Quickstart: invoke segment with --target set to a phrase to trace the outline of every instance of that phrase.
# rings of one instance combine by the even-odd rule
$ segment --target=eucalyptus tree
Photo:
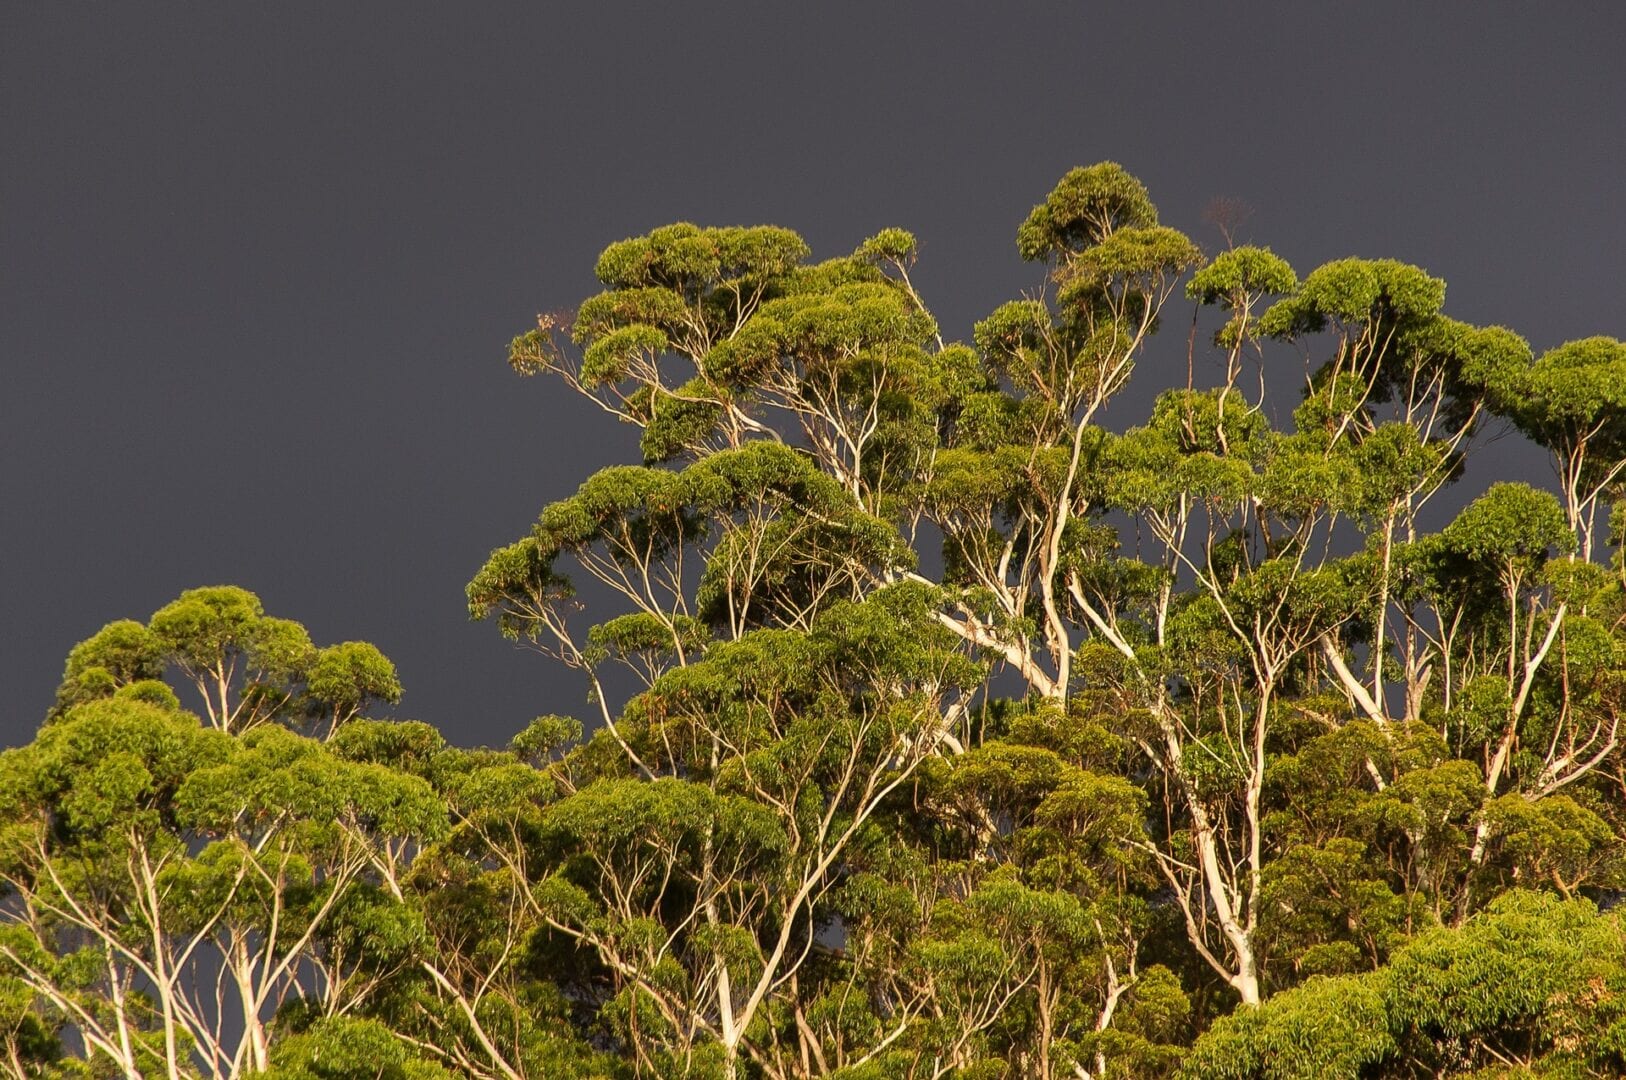
[[[122,695],[73,707],[29,746],[0,754],[3,836],[0,974],[35,998],[34,1020],[78,1047],[87,1061],[108,1061],[120,1076],[234,1077],[267,1067],[271,1015],[293,999],[308,999],[325,1012],[345,1008],[347,966],[329,938],[360,891],[398,875],[405,852],[441,831],[445,812],[427,783],[374,766],[347,763],[305,738],[274,726],[235,738],[174,707]]]
[[[616,874],[669,883],[683,861],[735,843],[707,801],[727,775],[730,795],[794,821],[797,804],[761,781],[754,742],[726,729],[728,710],[693,681],[764,687],[802,724],[811,710],[769,676],[836,612],[869,609],[909,584],[911,610],[947,635],[937,645],[989,666],[875,766],[912,792],[909,807],[870,813],[863,844],[835,853],[823,917],[845,940],[838,958],[814,948],[781,987],[764,960],[788,919],[730,925],[791,1019],[777,1030],[724,1021],[736,974],[722,959],[648,994],[667,1059],[640,1048],[639,1070],[695,1069],[712,1042],[769,1076],[879,1067],[930,1076],[998,1067],[1025,1074],[1109,1072],[1120,1008],[1149,970],[1146,934],[1172,916],[1190,952],[1160,955],[1189,983],[1205,968],[1247,1005],[1312,973],[1375,965],[1430,920],[1461,921],[1508,884],[1539,878],[1566,895],[1614,885],[1620,848],[1607,796],[1618,770],[1620,589],[1592,560],[1598,507],[1619,496],[1624,465],[1615,430],[1616,343],[1588,338],[1540,359],[1510,330],[1467,325],[1444,314],[1444,282],[1396,260],[1340,259],[1301,276],[1267,248],[1235,245],[1211,259],[1161,220],[1143,184],[1107,162],[1069,172],[1018,228],[1018,254],[1043,268],[1040,287],[975,324],[971,346],[945,341],[911,278],[917,247],[909,233],[886,229],[846,257],[809,265],[806,245],[782,229],[670,227],[610,246],[596,268],[606,291],[514,340],[509,359],[521,373],[549,372],[642,432],[643,465],[608,468],[543,512],[531,534],[495,553],[468,588],[472,612],[586,673],[602,731],[560,762],[571,774],[617,784],[615,798],[579,802],[573,842],[593,852],[580,918],[608,903],[649,926],[650,963],[682,957],[695,927],[717,925],[706,884],[634,900]],[[1138,366],[1183,282],[1186,299],[1216,314],[1220,379],[1160,394],[1146,423],[1115,433],[1101,421]],[[1555,452],[1563,501],[1518,485],[1495,486],[1439,534],[1424,530],[1424,513],[1461,473],[1476,434],[1505,417]],[[619,815],[658,791],[690,800],[690,844]],[[580,628],[572,567],[628,605]],[[921,950],[944,930],[947,950],[987,995],[962,999]],[[1057,874],[1082,841],[1056,824],[1062,804],[1095,836],[1088,873]],[[619,989],[645,978],[622,945],[593,941]],[[1304,388],[1283,430],[1272,402],[1297,352]],[[539,881],[582,856],[570,846],[527,856]],[[604,845],[611,822],[662,853]],[[838,984],[847,1028],[826,1019],[821,992]],[[708,719],[673,735],[673,718],[705,700]],[[1019,679],[1024,700],[1000,700],[998,669]],[[955,913],[1015,912],[1010,922]],[[683,1014],[676,999],[712,1002]]]
[[[580,782],[567,843],[526,853],[533,893],[566,872],[579,923],[556,929],[594,947],[608,979],[601,1005],[642,1072],[894,1075],[1092,1075],[1154,1069],[1166,1031],[1134,1017],[1137,988],[1164,1010],[1210,976],[1248,1005],[1311,974],[1381,966],[1406,937],[1436,920],[1459,923],[1508,884],[1541,880],[1566,896],[1615,885],[1621,850],[1607,797],[1618,771],[1620,588],[1592,559],[1598,507],[1619,496],[1624,465],[1613,426],[1617,345],[1591,338],[1536,359],[1515,333],[1450,319],[1439,278],[1395,260],[1341,259],[1300,276],[1269,249],[1235,245],[1211,259],[1161,220],[1143,184],[1107,162],[1069,172],[1018,228],[1018,253],[1044,269],[1040,287],[976,324],[970,347],[945,340],[911,279],[916,242],[894,228],[823,264],[784,229],[669,227],[609,247],[597,266],[606,291],[513,341],[510,360],[521,373],[549,372],[642,432],[643,465],[608,468],[543,512],[531,534],[496,552],[468,587],[472,612],[586,673],[602,730],[558,763]],[[986,666],[924,711],[936,717],[872,760],[864,790],[909,790],[907,808],[882,800],[814,882],[804,931],[792,906],[719,921],[712,889],[755,895],[801,805],[780,785],[811,773],[766,771],[758,741],[792,722],[834,740],[846,728],[778,680],[841,611],[898,619],[907,595],[912,638]],[[1217,314],[1218,382],[1160,394],[1146,423],[1117,433],[1102,425],[1182,287],[1188,300]],[[1503,416],[1555,452],[1563,502],[1524,486],[1496,485],[1439,534],[1424,531],[1424,510],[1460,475],[1476,434]],[[580,628],[572,567],[628,605]],[[747,862],[710,877],[753,810],[770,810]],[[1304,388],[1283,430],[1271,402],[1296,351]],[[697,961],[693,943],[726,923],[741,959]],[[770,992],[768,1012],[734,1009],[735,966]],[[753,739],[731,729],[724,689],[755,695]],[[1173,918],[1189,949],[1182,957],[1148,944]],[[782,977],[774,959],[787,932],[808,950]],[[648,953],[603,935],[611,909]],[[880,686],[910,653],[860,668]],[[1016,676],[1026,694],[1002,701],[998,669]],[[645,1014],[609,994],[641,986]],[[791,877],[779,888],[794,900],[815,879]]]
[[[1507,414],[1522,431],[1552,453],[1560,491],[1569,526],[1576,534],[1581,558],[1591,560],[1598,531],[1598,512],[1612,494],[1617,496],[1626,467],[1626,344],[1602,336],[1572,341],[1547,352],[1529,368],[1499,385]]]
[[[353,641],[318,649],[299,622],[267,616],[257,595],[232,585],[191,589],[153,614],[147,624],[124,618],[109,624],[70,651],[51,716],[59,716],[74,705],[120,693],[148,694],[167,702],[175,699],[162,681],[171,675],[194,691],[208,725],[235,735],[270,722],[312,727],[330,737],[339,726],[376,704],[396,704],[403,693],[394,666],[373,644]]]
[[[444,805],[447,820],[439,835],[402,853],[402,870],[359,894],[326,949],[346,965],[346,1008],[302,1008],[283,1025],[298,1036],[298,1054],[285,1042],[280,1061],[306,1069],[333,1068],[336,1061],[365,1062],[348,1049],[358,1040],[379,1043],[387,1034],[402,1069],[494,1080],[560,1078],[606,1080],[627,1075],[622,1063],[590,1046],[572,999],[594,988],[597,969],[583,954],[555,944],[528,887],[529,840],[540,835],[549,808],[574,789],[576,780],[553,761],[553,750],[581,734],[579,724],[545,716],[516,736],[510,750],[466,750],[450,746],[431,726],[416,722],[358,721],[343,727],[330,746],[342,759],[427,783]]]
[[[286,1005],[334,1016],[351,1009],[368,986],[356,980],[355,942],[377,934],[356,919],[369,895],[398,883],[414,852],[446,829],[441,797],[422,779],[377,764],[347,760],[289,727],[332,733],[375,699],[399,699],[394,668],[373,646],[357,642],[316,650],[299,624],[265,616],[256,596],[240,588],[214,587],[189,591],[142,624],[129,619],[112,623],[71,650],[55,706],[32,744],[0,754],[0,988],[22,997],[21,1011],[6,1016],[11,1069],[16,1075],[38,1075],[22,1062],[25,1043],[44,1062],[72,1049],[96,1074],[235,1077],[268,1068],[273,1017]],[[184,710],[165,676],[196,688],[202,715]]]
[[[369,643],[352,642],[317,650],[298,623],[267,618],[251,592],[214,586],[185,593],[146,624],[115,621],[71,650],[56,704],[32,744],[0,754],[0,1070],[14,1076],[238,1077],[267,1072],[285,1076],[613,1077],[619,1068],[582,1040],[554,981],[505,960],[528,949],[536,926],[513,907],[488,907],[502,876],[486,832],[520,829],[568,787],[541,772],[548,746],[566,737],[539,722],[508,750],[456,750],[425,724],[368,719],[369,705],[401,696],[393,666]],[[198,712],[187,711],[164,678],[197,689]]]

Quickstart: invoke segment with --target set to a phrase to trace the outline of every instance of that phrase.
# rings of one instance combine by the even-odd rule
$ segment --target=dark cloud
[[[1593,332],[1620,335],[1626,94],[1617,55],[1626,20],[1619,5],[1571,5],[1563,18],[1529,5],[1249,4],[1244,18],[1205,5],[801,5],[404,5],[14,5],[0,34],[0,603],[0,685],[8,692],[0,745],[26,740],[48,703],[65,650],[112,617],[146,615],[189,585],[230,581],[257,590],[275,613],[306,621],[319,641],[371,639],[398,661],[408,691],[401,713],[434,721],[460,741],[502,740],[535,713],[577,707],[580,685],[464,619],[460,586],[485,555],[598,464],[629,454],[632,438],[544,381],[520,382],[502,363],[503,344],[539,310],[571,304],[592,290],[591,262],[605,243],[670,220],[784,223],[830,255],[891,224],[921,236],[919,283],[952,334],[1033,280],[1014,254],[1013,227],[1068,166],[1112,157],[1143,177],[1169,222],[1213,243],[1201,213],[1217,194],[1254,207],[1244,231],[1305,269],[1342,254],[1402,257],[1447,278],[1451,314],[1515,327],[1541,348]],[[1508,439],[1481,449],[1468,482],[1541,473],[1541,464]]]

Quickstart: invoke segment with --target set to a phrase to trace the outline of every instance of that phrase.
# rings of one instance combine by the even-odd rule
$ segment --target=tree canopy
[[[640,429],[642,461],[601,468],[479,567],[466,589],[470,614],[583,677],[583,716],[558,702],[500,749],[455,748],[428,724],[376,717],[403,694],[389,659],[361,641],[322,647],[239,587],[195,588],[149,618],[112,622],[70,652],[55,703],[32,745],[0,753],[0,1042],[14,1076],[792,1080],[981,1080],[1134,1077],[1616,1076],[1626,1071],[1626,788],[1620,724],[1626,693],[1626,344],[1590,336],[1537,355],[1514,331],[1453,319],[1442,279],[1393,259],[1342,258],[1301,274],[1266,247],[1208,250],[1161,221],[1146,186],[1115,163],[1066,173],[1016,230],[1036,285],[949,341],[914,284],[915,237],[891,228],[822,263],[789,229],[675,224],[608,246],[595,267],[602,291],[514,339],[508,359]],[[1108,425],[1166,319],[1185,306],[1193,328],[1183,384],[1163,389],[1140,424]],[[1553,489],[1497,480],[1452,494],[1475,447],[1497,429],[1515,429],[1552,454]]]

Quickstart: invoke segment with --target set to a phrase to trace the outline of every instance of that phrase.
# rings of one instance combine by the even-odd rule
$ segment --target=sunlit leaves
[[[1240,246],[1219,254],[1210,263],[1194,273],[1187,286],[1187,296],[1204,304],[1224,304],[1231,307],[1240,307],[1251,297],[1292,294],[1299,283],[1290,265],[1267,248]]]
[[[1317,1078],[1355,1080],[1368,1065],[1395,1051],[1395,1041],[1389,1030],[1381,992],[1357,978],[1318,979],[1278,995],[1263,1009],[1244,1008],[1222,1019],[1202,1038],[1183,1064],[1181,1076],[1195,1078],[1306,1080]]]
[[[1441,534],[1443,540],[1455,551],[1498,572],[1511,575],[1521,567],[1536,565],[1545,560],[1551,550],[1566,551],[1574,545],[1562,509],[1551,494],[1517,483],[1500,483],[1494,485],[1453,520]]]
[[[582,742],[573,723],[545,717],[519,736],[503,763],[435,751],[401,758],[448,793],[456,824],[435,863],[494,927],[498,900],[530,881],[549,956],[568,954],[582,1013],[646,1075],[753,1070],[775,1075],[986,1077],[1167,1074],[1191,1028],[1217,1024],[1187,1063],[1193,1075],[1348,1076],[1442,1067],[1386,997],[1390,966],[1434,925],[1466,934],[1487,902],[1518,885],[1580,897],[1619,887],[1622,817],[1612,799],[1626,689],[1619,672],[1626,604],[1616,574],[1590,561],[1595,513],[1623,479],[1611,404],[1618,343],[1587,338],[1535,360],[1521,337],[1445,316],[1443,281],[1396,259],[1338,259],[1301,276],[1267,247],[1233,246],[1208,261],[1187,237],[1161,224],[1144,185],[1116,164],[1071,170],[1018,229],[1018,253],[1045,266],[1035,288],[974,325],[973,348],[944,342],[911,277],[921,246],[903,229],[881,230],[849,256],[815,264],[784,230],[671,226],[607,248],[598,268],[607,289],[566,321],[548,316],[515,346],[521,367],[549,369],[643,432],[644,467],[608,468],[543,512],[532,535],[496,553],[470,586],[471,610],[587,672],[604,725]],[[1215,316],[1224,378],[1209,384],[1192,353],[1186,387],[1159,393],[1145,422],[1123,426],[1112,409],[1180,290]],[[1464,474],[1474,438],[1499,415],[1556,451],[1562,500],[1519,484],[1496,484],[1436,533],[1429,501]],[[570,572],[608,587],[624,604],[576,628]],[[1303,399],[1269,402],[1279,355],[1303,361]],[[1460,1045],[1463,1061],[1525,1021],[1502,1018]],[[619,708],[600,672],[618,662],[639,684]],[[1584,1024],[1550,998],[1553,1023]]]
[[[1288,336],[1319,331],[1331,323],[1357,328],[1369,324],[1396,327],[1414,327],[1438,313],[1444,302],[1445,283],[1418,268],[1392,260],[1351,259],[1336,260],[1317,268],[1304,279],[1295,295],[1279,302],[1264,314],[1262,327],[1266,333]]]
[[[1109,162],[1073,169],[1064,176],[1044,202],[1035,207],[1018,231],[1018,250],[1024,259],[1040,261],[1068,254],[1102,242],[1120,228],[1145,228],[1158,225],[1158,214],[1144,185],[1116,163]]]
[[[1079,252],[1070,262],[1062,280],[1064,285],[1062,299],[1066,300],[1069,290],[1101,288],[1118,281],[1137,283],[1161,274],[1177,274],[1198,264],[1201,259],[1200,252],[1190,240],[1174,229],[1159,226],[1147,228],[1126,228],[1115,231],[1098,243]]]
[[[604,284],[619,287],[662,287],[679,291],[719,279],[768,277],[785,272],[808,254],[804,241],[788,230],[768,227],[748,228],[703,228],[680,223],[655,230],[647,236],[613,244],[600,256],[595,273]]]

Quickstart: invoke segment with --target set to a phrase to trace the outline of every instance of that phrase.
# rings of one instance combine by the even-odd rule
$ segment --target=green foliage
[[[263,1074],[269,1080],[451,1080],[456,1074],[412,1051],[387,1026],[371,1020],[336,1019],[318,1022],[309,1030],[281,1041],[272,1055],[272,1067]]]
[[[1514,890],[1459,928],[1429,930],[1398,950],[1389,965],[1364,975],[1314,980],[1273,998],[1261,1008],[1241,1011],[1216,1023],[1197,1043],[1183,1065],[1183,1076],[1240,1078],[1385,1077],[1482,1074],[1473,1070],[1513,1064],[1538,1075],[1607,1076],[1626,1066],[1619,1035],[1626,978],[1626,939],[1615,919],[1600,916],[1591,904]]]
[[[1463,511],[1440,535],[1452,550],[1505,576],[1517,576],[1524,567],[1532,569],[1544,562],[1550,550],[1569,551],[1575,543],[1559,503],[1551,494],[1518,483],[1498,483]]]
[[[309,699],[309,709],[330,717],[334,728],[357,715],[375,702],[399,703],[403,691],[393,664],[376,647],[364,642],[344,642],[318,651],[304,675],[305,689]]]
[[[1211,259],[1164,224],[1140,180],[1105,162],[1067,173],[1017,230],[1036,285],[949,342],[911,279],[921,247],[892,227],[821,263],[785,228],[672,225],[608,246],[596,266],[603,291],[513,339],[509,360],[520,373],[547,373],[641,432],[642,461],[601,468],[485,561],[467,586],[468,611],[582,676],[587,714],[537,716],[500,749],[455,747],[429,724],[369,717],[403,696],[393,664],[365,642],[321,646],[239,587],[191,589],[143,623],[119,620],[71,650],[48,721],[30,745],[0,753],[0,1056],[20,1075],[771,1080],[1037,1080],[1177,1077],[1612,1076],[1626,1074],[1626,936],[1611,905],[1626,885],[1626,812],[1619,803],[1626,696],[1626,569],[1619,552],[1626,514],[1626,346],[1598,336],[1534,356],[1514,332],[1450,319],[1441,280],[1397,260],[1339,259],[1300,275],[1266,247],[1235,246]],[[1216,311],[1215,368],[1197,358],[1136,423],[1114,406],[1179,298]],[[1431,508],[1497,418],[1549,449],[1560,477],[1554,492],[1506,482]],[[1302,398],[1275,401],[1278,365],[1304,366]]]
[[[225,731],[244,731],[268,722],[313,726],[329,735],[377,703],[397,704],[403,692],[393,665],[376,647],[364,642],[348,642],[320,649],[313,646],[304,627],[293,621],[266,616],[258,596],[238,587],[220,586],[189,590],[154,614],[147,626],[132,620],[114,621],[71,651],[49,720],[61,719],[73,706],[108,697],[145,701],[168,710],[180,709],[181,701],[163,680],[171,675],[195,689],[209,725]]]
[[[606,285],[618,287],[662,287],[680,291],[697,283],[733,279],[769,278],[781,274],[800,262],[808,253],[805,243],[789,230],[774,228],[700,228],[685,223],[657,229],[646,237],[622,241],[607,248],[599,260],[594,274]]]
[[[1350,328],[1376,327],[1413,328],[1439,313],[1444,301],[1445,283],[1420,269],[1392,260],[1342,259],[1321,266],[1305,278],[1294,295],[1277,303],[1263,316],[1266,333],[1288,336],[1317,332],[1332,324]]]
[[[1073,169],[1064,176],[1043,203],[1035,207],[1018,231],[1018,250],[1025,260],[1042,261],[1096,245],[1120,228],[1144,229],[1158,225],[1158,215],[1145,186],[1116,163],[1109,162]]]
[[[1181,1076],[1230,1080],[1332,1080],[1365,1076],[1367,1068],[1395,1051],[1381,992],[1360,977],[1314,978],[1302,986],[1277,995],[1264,1008],[1244,1008],[1221,1020],[1196,1043],[1182,1065]]]
[[[1293,294],[1298,286],[1297,277],[1290,266],[1268,248],[1241,246],[1219,254],[1206,266],[1192,275],[1186,290],[1188,297],[1204,304],[1224,304],[1234,307],[1241,306],[1250,297]]]

